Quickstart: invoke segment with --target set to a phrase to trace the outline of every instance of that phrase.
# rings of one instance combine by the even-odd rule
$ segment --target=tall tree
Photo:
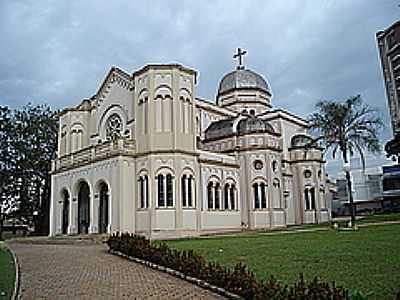
[[[10,176],[12,168],[13,170],[9,142],[9,136],[11,132],[11,112],[8,107],[4,107],[0,106],[0,240],[2,240],[2,231],[4,219],[4,214],[12,208],[11,206],[13,203],[8,195],[9,195],[12,190],[11,185],[11,178]]]
[[[50,194],[50,182],[51,160],[54,157],[57,146],[57,139],[58,125],[57,114],[51,110],[48,106],[42,105],[34,106],[29,104],[21,109],[12,111],[6,107],[1,107],[0,112],[0,133],[1,137],[0,164],[1,176],[7,179],[2,183],[0,193],[0,199],[2,199],[2,206],[9,214],[11,211],[14,216],[31,220],[34,212],[37,211],[38,215],[35,220],[35,229],[42,233],[46,232],[48,225]]]
[[[362,161],[363,168],[365,168],[365,160],[364,151],[367,150],[373,153],[377,153],[381,151],[378,135],[383,126],[383,121],[379,116],[377,110],[364,103],[359,95],[358,95],[341,102],[327,100],[316,103],[316,112],[312,113],[309,118],[311,129],[318,136],[316,140],[322,141],[323,146],[328,150],[332,151],[332,156],[335,160],[339,150],[342,159],[345,165],[349,165],[349,158],[358,152]],[[344,168],[347,184],[352,224],[355,225],[355,212],[352,191],[352,185],[350,171],[348,168]]]

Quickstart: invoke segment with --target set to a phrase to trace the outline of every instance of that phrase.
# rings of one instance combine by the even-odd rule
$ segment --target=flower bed
[[[311,281],[306,281],[301,274],[298,281],[292,285],[285,285],[279,282],[273,277],[266,281],[258,280],[252,272],[244,265],[240,263],[236,264],[233,268],[228,268],[214,262],[208,262],[201,256],[196,254],[192,251],[182,251],[171,249],[163,243],[157,246],[151,244],[149,240],[142,236],[129,234],[121,234],[117,233],[112,235],[107,241],[110,250],[132,257],[152,263],[156,265],[172,269],[189,278],[207,282],[209,284],[220,288],[228,292],[224,295],[234,294],[247,299],[289,299],[293,300],[300,299],[322,299],[336,300],[343,299],[350,299],[349,292],[346,288],[336,287],[334,283],[331,284],[320,281],[317,277]]]

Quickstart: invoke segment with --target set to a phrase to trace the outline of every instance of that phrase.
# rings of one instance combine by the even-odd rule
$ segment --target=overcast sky
[[[379,108],[383,117],[388,121],[388,113],[375,37],[377,31],[385,28],[398,19],[400,14],[399,1],[387,0],[345,0],[209,1],[36,1],[0,1],[0,105],[19,107],[31,101],[36,104],[47,103],[54,108],[77,105],[81,100],[94,94],[110,67],[114,64],[130,73],[148,63],[163,63],[178,62],[199,71],[198,96],[214,101],[219,80],[236,66],[232,56],[236,48],[241,47],[249,51],[244,60],[246,67],[260,73],[269,81],[273,94],[273,105],[304,116],[311,112],[316,102],[321,99],[342,99],[360,93],[366,102]],[[384,139],[391,137],[391,130],[388,126],[383,134]]]

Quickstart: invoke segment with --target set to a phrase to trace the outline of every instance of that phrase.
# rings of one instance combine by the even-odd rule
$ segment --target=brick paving
[[[20,265],[21,277],[21,286],[20,293],[22,299],[225,299],[220,296],[165,273],[155,270],[108,253],[105,245],[94,244],[78,245],[61,245],[20,243],[11,243],[10,246],[16,254]]]

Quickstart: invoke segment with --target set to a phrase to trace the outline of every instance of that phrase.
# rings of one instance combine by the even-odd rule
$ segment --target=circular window
[[[312,172],[309,170],[305,170],[304,173],[304,177],[306,178],[310,178],[312,176]]]
[[[253,164],[255,169],[257,170],[261,170],[263,167],[263,162],[260,160],[255,160]]]
[[[120,137],[123,128],[122,123],[122,121],[119,115],[115,114],[112,114],[107,121],[106,130],[106,136],[112,138]]]
[[[272,163],[272,169],[275,174],[278,170],[278,163],[275,159]]]

